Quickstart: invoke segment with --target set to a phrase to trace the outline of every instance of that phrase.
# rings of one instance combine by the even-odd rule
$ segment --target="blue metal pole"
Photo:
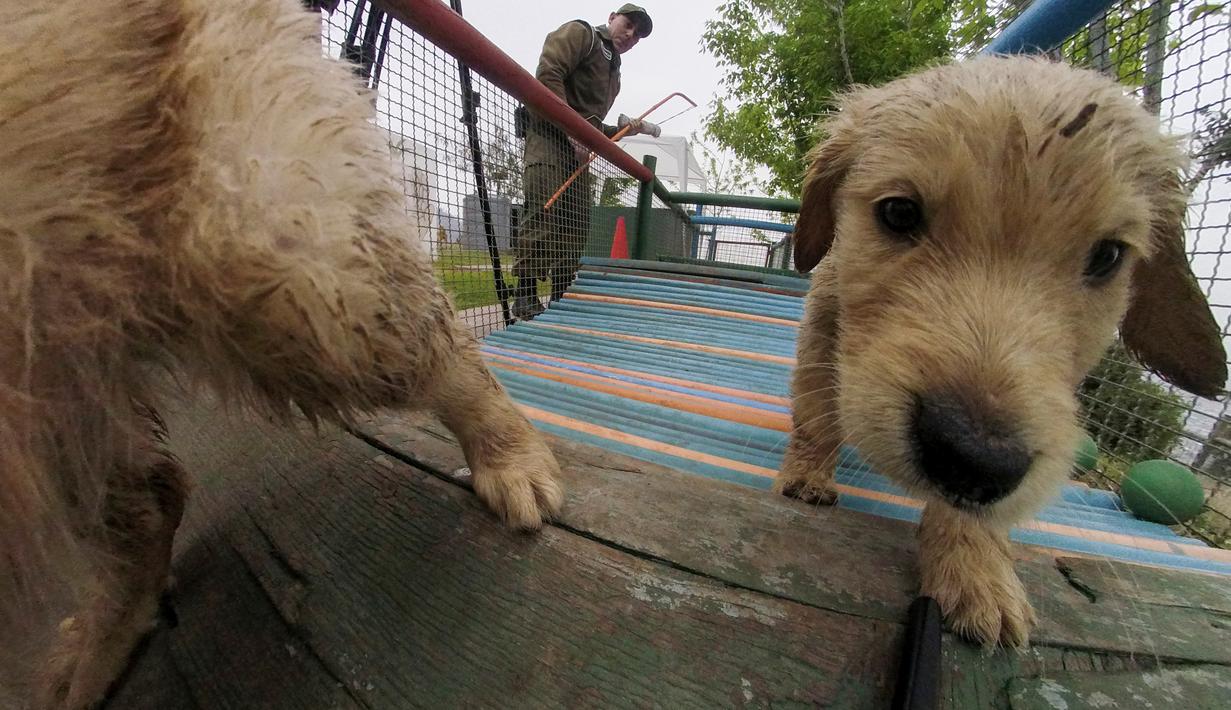
[[[980,54],[1003,54],[1036,53],[1049,51],[1086,25],[1113,3],[1109,0],[1036,0],[997,37],[982,50]]]
[[[702,236],[702,231],[692,226],[693,239],[690,257],[694,259],[698,258],[700,243]],[[695,207],[695,217],[700,217],[704,216],[704,206],[698,203]]]
[[[731,217],[695,216],[691,218],[692,225],[706,225],[739,227],[784,233],[794,233],[794,225],[767,221]]]

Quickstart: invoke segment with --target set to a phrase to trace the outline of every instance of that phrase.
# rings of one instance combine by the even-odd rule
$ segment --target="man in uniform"
[[[530,112],[526,129],[524,187],[526,215],[520,230],[513,273],[518,280],[514,295],[513,316],[522,319],[532,318],[544,310],[537,296],[537,280],[550,278],[552,300],[559,299],[576,273],[589,230],[592,178],[586,170],[547,211],[543,206],[589,154],[589,149],[541,116]],[[627,3],[609,15],[608,24],[594,27],[581,20],[570,21],[546,36],[536,73],[537,79],[610,139],[619,128],[602,123],[620,90],[620,57],[652,32],[652,20],[642,7]],[[628,134],[640,132],[640,123],[635,121]]]

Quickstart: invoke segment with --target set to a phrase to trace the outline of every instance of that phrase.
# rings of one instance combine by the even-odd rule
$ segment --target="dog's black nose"
[[[1019,437],[1002,423],[979,415],[955,398],[946,396],[925,396],[918,399],[914,420],[915,452],[918,464],[924,476],[948,495],[963,501],[979,504],[990,504],[1006,496],[1016,488],[1030,467],[1032,460],[1031,454]]]

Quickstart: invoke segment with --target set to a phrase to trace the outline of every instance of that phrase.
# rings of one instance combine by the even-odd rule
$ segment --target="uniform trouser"
[[[516,296],[532,296],[535,292],[535,284],[538,279],[550,279],[552,283],[552,299],[558,299],[576,274],[589,231],[593,179],[588,170],[582,173],[547,211],[542,208],[576,167],[565,164],[537,164],[525,167],[523,186],[526,199],[526,210],[519,230],[513,274],[519,281]]]

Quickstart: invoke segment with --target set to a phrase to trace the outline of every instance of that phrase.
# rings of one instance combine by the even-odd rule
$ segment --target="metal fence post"
[[[654,258],[649,230],[650,224],[652,201],[654,194],[654,179],[642,182],[639,189],[635,227],[636,241],[633,258],[641,260]],[[644,155],[642,164],[653,174],[656,169],[657,158],[651,155]]]
[[[365,23],[362,18],[365,2],[360,0],[356,5],[342,52],[342,58],[354,64],[353,72],[368,86],[374,90],[378,87],[383,64],[386,58],[391,27],[393,18],[374,3],[370,7]],[[380,38],[379,49],[376,44],[378,34]],[[360,29],[363,29],[363,38],[359,38]]]
[[[1144,70],[1143,103],[1146,109],[1156,116],[1160,115],[1162,98],[1162,84],[1164,59],[1167,51],[1166,40],[1171,2],[1168,0],[1154,0],[1150,7],[1147,50]]]
[[[690,257],[696,259],[699,253],[700,245],[702,238],[702,230],[696,226],[691,226],[692,236],[692,241],[690,253]],[[695,216],[699,217],[704,216],[704,206],[698,203],[695,207]]]
[[[479,102],[478,92],[473,89],[470,68],[462,61],[458,60],[463,107],[463,121],[466,126],[471,157],[471,161],[480,207],[483,217],[483,225],[490,259],[493,271],[494,286],[505,324],[510,326],[513,321],[508,304],[509,289],[504,280],[498,245],[493,224],[491,204],[484,169],[483,153],[479,136],[477,111]],[[451,7],[459,16],[462,12],[461,0],[451,0]]]

